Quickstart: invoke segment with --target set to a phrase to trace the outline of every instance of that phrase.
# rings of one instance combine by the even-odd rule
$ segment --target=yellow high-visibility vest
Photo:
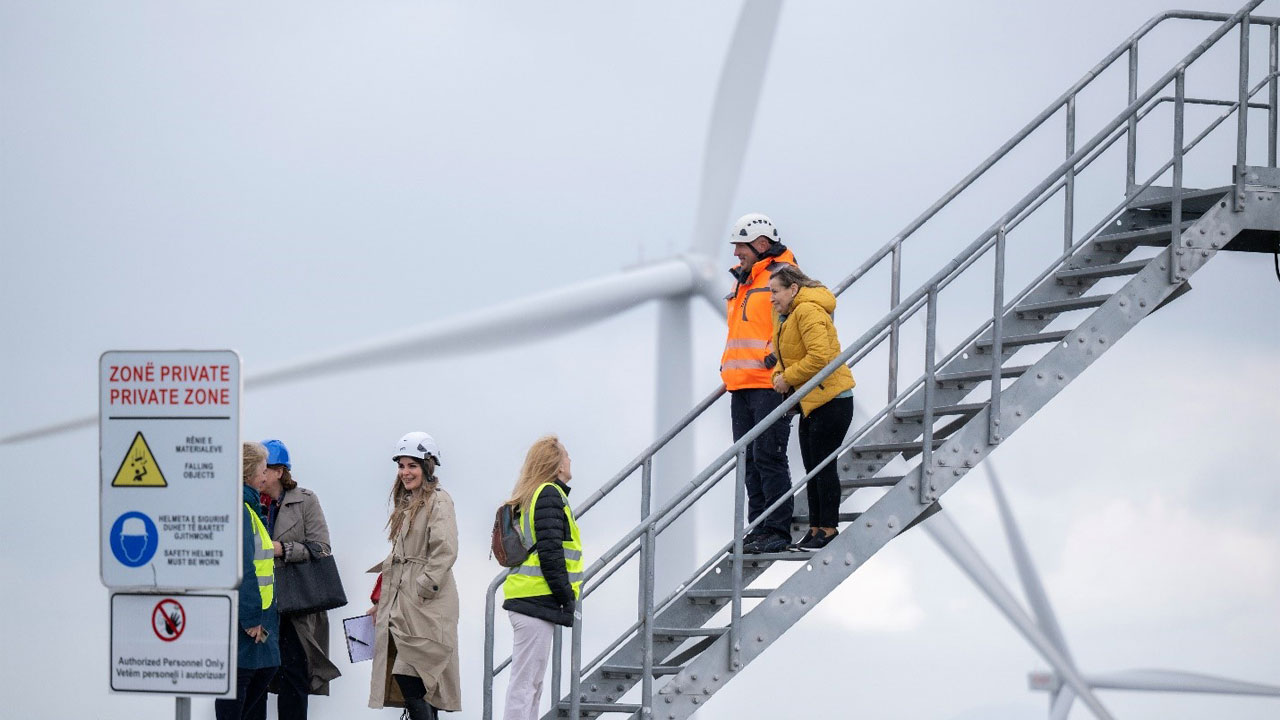
[[[539,495],[547,488],[552,488],[561,494],[570,537],[562,542],[566,568],[575,599],[579,597],[584,568],[582,547],[579,529],[564,491],[555,483],[544,483],[535,492],[526,511],[522,513],[521,528],[534,546],[528,557],[522,565],[512,569],[503,584],[504,598],[509,599],[552,595],[551,590],[542,572],[539,555],[536,551],[536,536],[531,517],[537,505]]]
[[[272,605],[274,593],[273,589],[274,579],[274,546],[267,530],[256,512],[245,502],[255,538],[254,560],[255,574],[261,597],[261,606],[264,611]]]

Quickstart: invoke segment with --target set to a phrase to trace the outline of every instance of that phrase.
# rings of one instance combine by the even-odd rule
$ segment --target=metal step
[[[1104,294],[1071,298],[1023,305],[1016,308],[1017,315],[1024,319],[1042,319],[1046,316],[1066,312],[1099,307],[1110,298],[1112,294]]]
[[[680,637],[717,637],[727,633],[729,629],[725,627],[672,628],[654,627],[653,636],[663,636],[675,638]]]
[[[606,703],[584,703],[579,704],[580,712],[596,714],[607,713],[620,713],[633,714],[638,712],[642,709],[640,704]],[[557,717],[569,717],[571,705],[567,702],[562,701],[557,704]]]
[[[880,476],[882,477],[841,479],[840,484],[842,490],[864,488],[887,487],[891,487],[897,484],[904,476]]]
[[[933,414],[935,419],[943,416],[958,415],[968,415],[978,413],[988,405],[985,401],[980,403],[966,403],[934,407]],[[924,415],[924,408],[912,410],[894,410],[895,417],[905,420],[912,419],[921,419]]]
[[[1217,188],[1205,189],[1190,189],[1184,188],[1181,194],[1183,212],[1197,214],[1205,212],[1226,195],[1235,189],[1230,186]],[[1142,210],[1168,213],[1175,195],[1173,188],[1166,186],[1152,186],[1145,190],[1126,206],[1131,210]]]
[[[1163,224],[1149,227],[1097,236],[1094,241],[1095,246],[1103,250],[1117,250],[1130,249],[1137,246],[1164,246],[1170,243],[1172,231],[1172,224]],[[1194,222],[1194,220],[1184,220],[1180,229],[1185,232]]]
[[[1018,347],[1039,344],[1055,343],[1063,340],[1070,334],[1071,330],[1060,330],[1038,333],[1008,336],[1003,339],[1002,348]],[[976,349],[985,352],[991,349],[993,342],[990,337],[976,341]]]
[[[838,514],[838,522],[844,523],[849,522],[854,522],[861,516],[861,512],[842,512]],[[807,514],[798,514],[792,517],[792,525],[807,526],[811,517]]]
[[[936,380],[939,386],[945,386],[980,382],[991,379],[992,372],[988,369],[942,374],[937,375]],[[1028,364],[1020,366],[1014,366],[1002,367],[1000,371],[1000,378],[1014,378],[1019,377],[1031,368]]]
[[[878,453],[883,454],[887,453],[892,454],[914,452],[918,453],[923,448],[923,440],[917,441],[893,443],[884,443],[861,446],[855,445],[850,449],[854,455],[854,459],[862,459],[863,455]],[[945,438],[935,437],[933,444],[935,448],[945,442]]]
[[[732,595],[732,590],[727,588],[722,589],[690,590],[685,593],[685,597],[692,602],[704,602],[715,603],[722,600],[729,600]],[[741,598],[764,598],[773,592],[773,588],[748,588],[741,591]]]
[[[808,560],[811,556],[806,553],[798,551],[782,551],[782,552],[747,554],[743,554],[742,557],[744,564],[781,561],[788,562],[799,562]]]
[[[620,665],[603,665],[599,668],[603,676],[607,678],[622,677],[627,678],[642,675],[644,669],[638,666]],[[679,665],[654,665],[651,672],[655,676],[666,676],[678,674],[684,667]]]
[[[1135,274],[1143,269],[1151,262],[1149,258],[1140,260],[1058,271],[1055,275],[1059,282],[1115,277]]]

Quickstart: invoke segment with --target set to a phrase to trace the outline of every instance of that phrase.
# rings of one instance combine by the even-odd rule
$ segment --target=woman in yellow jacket
[[[779,393],[788,394],[814,377],[840,353],[841,347],[832,319],[837,300],[827,288],[792,265],[782,265],[772,273],[770,284],[771,302],[776,313],[773,343],[778,362],[773,371],[773,386]],[[800,400],[801,417],[798,430],[802,460],[807,473],[839,447],[852,420],[853,400],[851,391],[855,384],[850,369],[842,364]],[[837,469],[834,460],[812,477],[807,484],[810,530],[794,547],[805,550],[817,550],[829,543],[838,533],[838,517],[841,494]]]

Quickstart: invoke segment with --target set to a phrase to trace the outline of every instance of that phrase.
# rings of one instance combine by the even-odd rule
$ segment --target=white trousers
[[[513,628],[513,647],[509,682],[503,716],[503,720],[536,720],[540,717],[539,706],[545,674],[550,658],[554,634],[555,624],[515,612],[507,611]]]

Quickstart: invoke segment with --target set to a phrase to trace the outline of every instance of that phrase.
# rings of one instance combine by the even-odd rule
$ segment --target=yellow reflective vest
[[[261,606],[264,611],[272,605],[274,594],[273,588],[274,580],[274,546],[267,530],[256,512],[245,502],[255,539],[254,560],[255,574],[261,597]]]
[[[543,596],[552,594],[550,587],[543,575],[539,555],[536,551],[536,531],[531,519],[540,494],[549,487],[561,494],[570,538],[562,542],[566,569],[575,598],[579,598],[584,566],[582,548],[579,529],[564,491],[554,483],[544,483],[535,492],[521,519],[521,529],[532,545],[532,551],[522,565],[512,569],[503,584],[504,598],[509,599]]]

